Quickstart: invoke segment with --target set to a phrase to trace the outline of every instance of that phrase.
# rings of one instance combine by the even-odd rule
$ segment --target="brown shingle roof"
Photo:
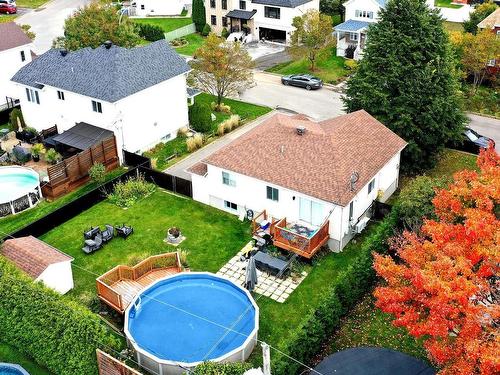
[[[479,23],[478,26],[481,30],[486,28],[493,29],[500,26],[500,7],[499,7],[492,13]]]
[[[7,23],[0,23],[0,36],[1,34],[0,43],[0,52],[6,50],[28,44],[32,43],[31,39],[30,39],[18,25],[13,22]]]
[[[366,112],[362,110],[320,122],[315,122],[298,117],[277,114],[205,159],[205,163],[252,177],[329,202],[344,206],[348,204],[361,188],[366,185],[387,162],[405,147],[406,142]],[[360,175],[353,192],[350,187],[350,178],[354,171]],[[296,129],[299,125],[305,127],[306,131],[304,135],[298,135]]]
[[[205,163],[201,162],[199,162],[188,168],[188,172],[189,172],[202,176],[206,175],[207,171],[207,166]]]
[[[44,242],[32,236],[29,236],[6,240],[1,248],[0,253],[15,264],[30,276],[35,279],[39,277],[49,265],[74,259]]]

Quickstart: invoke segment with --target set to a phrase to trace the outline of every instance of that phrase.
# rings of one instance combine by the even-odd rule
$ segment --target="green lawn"
[[[297,60],[283,63],[267,69],[268,72],[278,73],[278,74],[283,75],[305,73],[309,73],[317,76],[327,83],[338,83],[342,78],[346,77],[349,72],[345,65],[345,59],[342,57],[335,56],[335,50],[332,50],[332,54],[328,57],[321,58],[317,63],[317,67],[312,72],[309,67],[309,61],[306,59]]]
[[[358,346],[368,346],[390,348],[427,361],[426,352],[421,343],[408,334],[404,328],[396,327],[392,324],[392,316],[384,313],[374,306],[374,298],[370,292],[350,311],[349,315],[342,319],[339,330],[334,334],[327,348],[327,354]]]
[[[90,191],[96,187],[96,184],[92,183],[87,183],[87,184],[76,190],[59,198],[52,202],[44,201],[40,202],[36,207],[16,215],[12,215],[2,219],[0,219],[0,238],[4,237],[4,233],[9,234],[50,213]],[[123,173],[124,169],[119,168],[107,174],[106,179],[109,180]]]
[[[472,154],[467,153],[460,151],[449,149],[445,149],[442,153],[438,162],[436,166],[427,173],[432,177],[452,177],[454,173],[466,169],[477,169],[477,156]]]
[[[0,14],[0,23],[2,23],[13,22],[17,15],[12,15]]]
[[[461,8],[463,5],[456,4],[452,4],[452,0],[435,0],[434,3],[435,6],[448,8],[457,9]]]
[[[463,27],[462,23],[456,22],[447,21],[443,21],[443,25],[446,30],[449,31],[463,31]]]
[[[186,139],[181,136],[171,141],[157,146],[144,154],[146,156],[156,160],[156,164],[155,168],[159,170],[163,170],[181,160],[189,154],[186,145]],[[224,99],[223,102],[231,107],[231,113],[239,115],[243,123],[251,121],[271,111],[271,108],[252,104],[236,100],[228,99]],[[229,114],[218,112],[214,112],[216,119],[213,123],[212,131],[215,135],[205,141],[210,142],[217,138],[216,132],[218,124],[231,116]],[[216,101],[213,95],[203,93],[195,97],[195,102],[200,103],[204,103],[210,106],[211,102]],[[175,153],[177,157],[166,160]]]
[[[174,47],[177,52],[182,55],[192,56],[199,47],[204,43],[205,39],[205,38],[198,33],[194,33],[183,37],[188,43],[187,45],[180,47]]]
[[[40,7],[49,1],[50,0],[17,0],[16,3],[18,7],[29,8],[38,8]]]
[[[5,343],[0,342],[0,362],[12,363],[20,365],[32,375],[51,375],[51,373],[37,364],[30,358],[26,356],[13,347]]]
[[[165,33],[167,33],[192,23],[192,18],[155,18],[149,17],[147,18],[134,18],[133,21],[137,23],[148,24],[158,26],[162,28]]]
[[[77,267],[73,267],[75,287],[68,295],[85,304],[89,302],[89,297],[95,296],[95,283],[96,275],[100,275],[119,264],[133,265],[151,255],[183,249],[189,251],[188,259],[191,270],[216,272],[251,239],[249,224],[240,222],[237,217],[187,198],[175,196],[159,188],[156,192],[125,210],[117,207],[108,201],[101,202],[81,214],[42,236],[41,239],[75,258],[74,265],[82,267],[92,273],[83,271]],[[117,225],[124,223],[134,226],[134,234],[127,239],[115,238],[100,250],[90,255],[82,252],[83,239],[82,232],[91,226]],[[186,239],[177,249],[163,242],[166,231],[173,226],[179,227]]]

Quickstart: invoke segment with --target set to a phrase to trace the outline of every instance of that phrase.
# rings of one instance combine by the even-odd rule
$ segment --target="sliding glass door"
[[[315,226],[319,226],[323,223],[324,219],[323,214],[323,204],[315,202],[309,199],[299,197],[299,218],[300,220],[311,224]]]

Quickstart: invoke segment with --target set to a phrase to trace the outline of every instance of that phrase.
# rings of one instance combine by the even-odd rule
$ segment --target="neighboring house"
[[[144,46],[128,49],[115,46],[110,43],[95,49],[87,48],[70,52],[58,49],[52,49],[18,71],[12,79],[18,86],[24,120],[30,126],[40,131],[57,125],[59,132],[66,130],[81,122],[111,131],[115,134],[120,158],[122,149],[132,152],[142,152],[162,141],[167,141],[175,138],[178,130],[188,124],[187,90],[186,77],[190,69],[184,58],[177,54],[164,40]]]
[[[9,239],[5,240],[0,250],[0,254],[7,258],[23,271],[36,281],[39,281],[61,294],[65,294],[74,287],[71,263],[74,259],[66,254],[42,241],[32,236]]]
[[[143,17],[148,16],[167,16],[180,15],[185,7],[191,4],[191,0],[137,0],[132,2],[131,6],[132,10],[131,14],[134,15]]]
[[[31,51],[32,45],[32,41],[17,24],[12,22],[8,23],[0,23],[0,111],[8,108],[12,106],[18,98],[16,96],[16,91],[15,87],[10,80],[13,75],[22,67],[32,61],[32,55]]]
[[[214,32],[220,34],[224,27],[233,35],[227,40],[231,40],[235,37],[245,39],[246,41],[259,40],[263,39],[281,43],[288,43],[294,28],[292,24],[294,18],[302,15],[310,9],[319,10],[319,0],[205,0],[206,17],[206,21],[211,27]]]
[[[337,56],[358,60],[362,57],[364,46],[365,48],[368,27],[372,24],[378,21],[380,9],[385,7],[386,0],[349,0],[342,5],[345,7],[345,21],[334,28],[337,39]]]
[[[500,38],[500,6],[497,9],[478,24],[478,28],[482,30],[490,30],[495,34],[497,38]],[[499,73],[500,69],[500,58],[492,59],[487,63],[488,67],[488,71],[493,74]]]
[[[400,154],[406,142],[366,112],[362,110],[320,122],[314,122],[301,115],[289,116],[282,114],[275,115],[194,166],[188,170],[192,174],[193,199],[243,217],[251,210],[255,217],[265,209],[272,222],[286,218],[286,227],[299,229],[313,236],[324,227],[330,249],[340,251],[357,232],[361,231],[368,220],[369,210],[374,200],[386,201],[397,188],[399,179]]]

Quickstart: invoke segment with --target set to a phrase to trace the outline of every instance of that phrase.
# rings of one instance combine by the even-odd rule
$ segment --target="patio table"
[[[289,266],[288,262],[277,258],[270,255],[261,251],[260,251],[255,254],[254,259],[256,263],[257,268],[268,272],[274,275],[283,275]]]

